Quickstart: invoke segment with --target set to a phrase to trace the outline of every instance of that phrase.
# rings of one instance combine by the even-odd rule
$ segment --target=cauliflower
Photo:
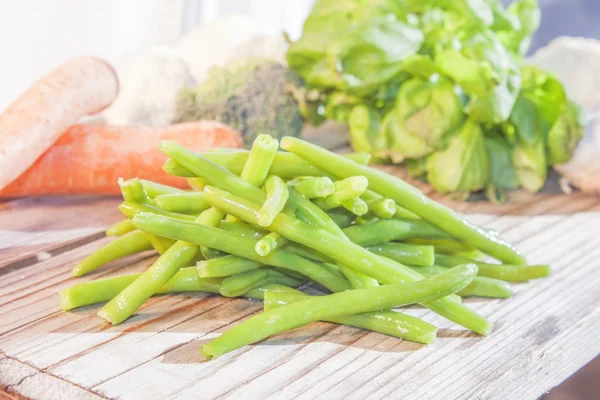
[[[110,124],[145,125],[154,126],[171,124],[175,117],[176,97],[180,90],[194,83],[186,63],[178,57],[172,49],[166,48],[154,48],[126,67],[117,71],[120,83],[119,93],[117,99],[103,114],[103,118]]]

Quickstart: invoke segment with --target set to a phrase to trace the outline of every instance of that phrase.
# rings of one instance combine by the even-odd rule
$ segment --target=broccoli
[[[230,64],[225,67],[215,67],[210,70],[206,81],[193,88],[186,88],[179,92],[176,109],[176,122],[182,122],[211,119],[225,123],[242,133],[245,143],[248,147],[259,134],[265,133],[277,138],[284,136],[299,136],[303,126],[303,119],[289,89],[303,84],[301,79],[285,66],[270,60],[247,60]]]

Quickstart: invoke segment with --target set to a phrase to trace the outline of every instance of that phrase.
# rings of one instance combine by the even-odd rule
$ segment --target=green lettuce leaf
[[[561,113],[550,130],[548,134],[547,146],[546,151],[549,165],[561,164],[570,160],[579,142],[583,136],[585,123],[582,110],[579,106],[572,102],[567,102]]]
[[[513,149],[512,160],[517,176],[517,178],[521,186],[530,192],[535,193],[542,189],[547,178],[547,166],[545,154],[545,147],[543,142],[539,142],[534,145],[527,145],[523,144],[519,145]]]
[[[440,193],[470,192],[484,189],[490,177],[490,162],[483,134],[480,125],[473,121],[467,120],[460,131],[452,138],[448,147],[432,154],[427,159],[428,180]]]

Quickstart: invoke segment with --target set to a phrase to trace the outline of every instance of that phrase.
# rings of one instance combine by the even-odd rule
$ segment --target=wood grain
[[[204,294],[165,295],[148,300],[134,317],[113,328],[95,315],[100,306],[91,306],[69,312],[59,311],[57,291],[76,282],[145,270],[156,257],[150,252],[119,260],[83,278],[72,278],[69,270],[86,255],[107,241],[100,232],[119,219],[115,198],[42,199],[16,200],[0,208],[1,239],[13,241],[0,251],[0,386],[11,397],[60,399],[73,398],[165,399],[169,398],[362,399],[398,398],[413,399],[535,399],[561,382],[600,353],[600,290],[600,200],[578,193],[568,196],[559,193],[552,184],[536,198],[519,191],[511,193],[509,204],[497,207],[486,202],[457,203],[433,193],[433,197],[464,213],[473,223],[490,226],[524,252],[532,263],[551,263],[554,273],[547,279],[514,285],[515,297],[505,300],[468,299],[464,302],[494,323],[494,334],[484,338],[466,331],[423,308],[409,307],[405,311],[440,326],[437,342],[428,347],[353,328],[318,322],[271,338],[212,361],[203,360],[198,347],[235,324],[261,310],[261,303]],[[390,172],[402,176],[402,170],[385,167]],[[431,189],[417,182],[429,194]],[[49,237],[60,231],[64,236]],[[41,252],[51,256],[36,257]]]

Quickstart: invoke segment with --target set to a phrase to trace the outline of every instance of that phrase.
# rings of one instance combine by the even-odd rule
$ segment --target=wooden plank
[[[121,202],[117,198],[101,197],[59,197],[29,198],[1,203],[0,210],[0,276],[27,266],[46,258],[102,237],[102,232],[109,226],[120,219],[120,214],[116,206]]]
[[[47,373],[36,368],[0,353],[0,399],[2,396],[2,391],[8,395],[12,394],[11,398],[54,399],[59,400],[70,399],[95,400],[106,399],[106,397],[99,395],[67,381]]]
[[[261,309],[260,303],[200,294],[172,295],[153,298],[142,307],[139,313],[123,324],[113,327],[96,317],[97,305],[66,313],[59,311],[57,290],[82,280],[143,270],[155,259],[147,254],[117,262],[87,277],[76,279],[70,276],[71,267],[108,239],[95,238],[24,268],[18,258],[5,265],[18,267],[4,273],[0,282],[0,353],[10,360],[11,381],[9,389],[29,397],[46,398],[69,392],[35,392],[36,387],[61,386],[61,390],[82,390],[84,395],[129,399],[197,398],[200,393],[203,398],[388,398],[537,398],[600,353],[595,337],[600,329],[598,284],[600,247],[600,200],[579,194],[567,197],[551,189],[535,198],[522,192],[512,193],[510,204],[498,207],[485,202],[459,203],[443,198],[443,202],[468,214],[473,223],[491,226],[526,253],[532,263],[551,262],[556,273],[548,279],[515,285],[515,296],[508,300],[466,300],[471,307],[495,323],[494,333],[485,339],[464,331],[427,310],[413,306],[405,311],[434,323],[441,328],[435,345],[423,346],[348,327],[317,323],[280,335],[209,362],[204,362],[198,346]],[[78,215],[96,214],[92,227],[117,221],[119,216],[102,210],[115,207],[117,200],[107,198],[106,203],[82,205]],[[46,231],[67,228],[48,214],[47,204],[29,204],[29,211],[38,216],[37,226]],[[61,248],[61,240],[48,248]],[[21,374],[21,364],[31,369]],[[45,208],[46,214],[36,211],[36,207]]]

